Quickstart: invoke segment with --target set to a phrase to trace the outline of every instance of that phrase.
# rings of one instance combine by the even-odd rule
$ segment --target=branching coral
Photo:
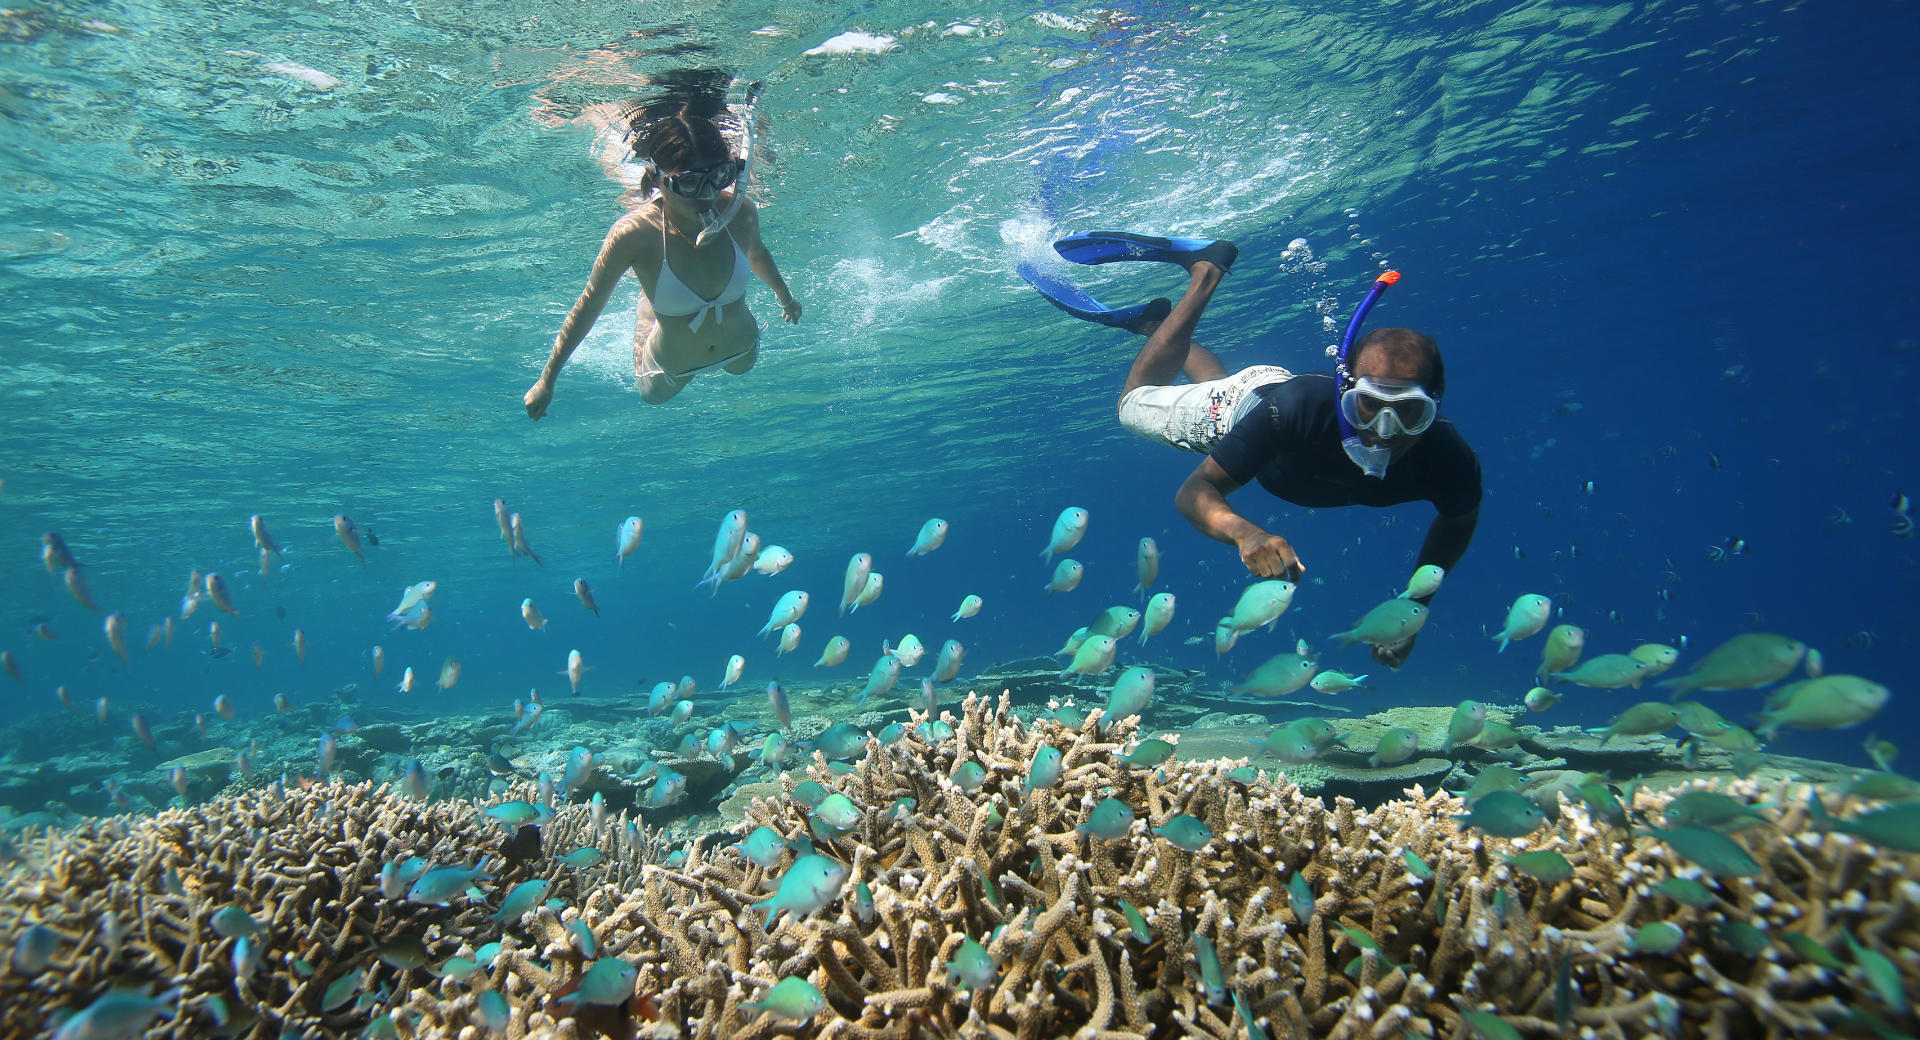
[[[117,967],[188,987],[187,1014],[160,1029],[192,1036],[214,992],[233,992],[233,978],[206,916],[226,900],[261,907],[278,954],[255,981],[261,1037],[286,1024],[333,1033],[386,1009],[397,1036],[761,1038],[776,1035],[832,1037],[1144,1038],[1244,1036],[1237,999],[1269,1035],[1349,1040],[1472,1035],[1471,1013],[1494,1012],[1526,1035],[1781,1037],[1812,1030],[1865,1033],[1869,1015],[1906,1022],[1869,966],[1885,964],[1909,990],[1920,972],[1909,958],[1871,959],[1916,944],[1914,858],[1808,830],[1799,808],[1737,835],[1764,871],[1712,880],[1710,903],[1684,907],[1659,883],[1703,873],[1657,836],[1607,828],[1570,803],[1555,826],[1511,842],[1459,829],[1460,799],[1420,790],[1370,811],[1308,797],[1291,785],[1231,780],[1232,762],[1177,762],[1144,771],[1119,760],[1134,725],[1021,723],[1006,699],[969,698],[946,739],[873,740],[850,773],[816,758],[804,776],[862,807],[857,824],[836,838],[811,830],[808,809],[789,796],[755,800],[738,835],[692,842],[682,858],[662,860],[644,832],[622,840],[624,820],[594,835],[581,808],[567,807],[547,829],[549,852],[594,842],[614,855],[504,935],[477,907],[421,907],[378,897],[378,862],[401,848],[466,863],[499,842],[468,806],[416,806],[364,788],[262,795],[35,841],[39,862],[0,907],[0,928],[46,919],[80,938],[100,906],[147,907],[118,956],[76,952],[47,991],[77,1007]],[[317,1013],[318,992],[393,929],[417,929],[442,957],[502,941],[487,967],[446,976],[382,970],[394,988],[369,1008]],[[762,908],[795,856],[764,869],[731,843],[762,825],[849,871],[819,911],[770,915]],[[750,1006],[793,977],[818,987],[824,1005],[795,1021]],[[1089,813],[1107,797],[1127,803],[1137,819],[1117,838],[1088,833]],[[1178,813],[1199,818],[1214,837],[1189,852],[1152,833]],[[1565,856],[1573,876],[1543,883],[1506,860],[1540,849]],[[1026,791],[1028,764],[1044,745],[1064,752],[1056,782]],[[590,972],[613,957],[632,969],[632,991],[594,992]],[[1659,920],[1682,929],[1678,949],[1645,951],[1635,931]],[[1804,792],[1744,786],[1735,794],[1792,807]],[[992,961],[986,978],[957,964],[974,941]],[[1669,795],[1639,791],[1637,810],[1655,819]],[[951,778],[969,760],[986,772],[971,792]],[[317,965],[307,980],[288,969],[294,956]],[[166,895],[166,863],[188,890]],[[1219,980],[1199,962],[1206,948],[1218,955]]]

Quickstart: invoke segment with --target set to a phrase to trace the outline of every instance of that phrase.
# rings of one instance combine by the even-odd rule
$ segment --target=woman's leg
[[[737,375],[744,374],[752,368],[757,358],[760,339],[757,333],[753,345],[741,356],[727,363],[723,368],[728,373]]]

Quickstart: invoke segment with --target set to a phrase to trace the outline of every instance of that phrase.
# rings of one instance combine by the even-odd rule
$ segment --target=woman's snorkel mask
[[[1420,385],[1356,378],[1348,365],[1353,344],[1368,312],[1387,288],[1399,282],[1400,273],[1389,270],[1380,275],[1357,307],[1343,334],[1336,359],[1337,413],[1342,446],[1349,459],[1368,476],[1383,480],[1393,451],[1385,441],[1399,435],[1414,435],[1424,432],[1437,416],[1437,403]],[[1371,445],[1362,442],[1360,429],[1370,431],[1381,442]]]
[[[725,188],[738,185],[726,207],[720,213],[714,213],[709,205],[699,212],[703,226],[695,241],[695,247],[703,245],[726,228],[739,210],[744,198],[744,182],[749,172],[753,148],[757,106],[763,83],[757,81],[749,84],[741,124],[743,129],[742,158],[730,158],[706,167],[687,170],[671,176],[660,175],[650,158],[644,161],[660,178],[664,189],[691,201],[711,203]],[[639,133],[637,127],[629,136]]]

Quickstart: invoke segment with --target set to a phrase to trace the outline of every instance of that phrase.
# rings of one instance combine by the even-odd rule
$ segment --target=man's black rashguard
[[[1474,513],[1483,495],[1478,457],[1451,422],[1437,419],[1406,454],[1391,463],[1384,478],[1367,477],[1346,455],[1341,445],[1334,377],[1323,373],[1306,373],[1256,390],[1261,398],[1214,449],[1210,457],[1235,482],[1243,485],[1256,480],[1273,495],[1301,507],[1322,508],[1358,505],[1381,507],[1423,500],[1432,502],[1442,517],[1455,518]]]

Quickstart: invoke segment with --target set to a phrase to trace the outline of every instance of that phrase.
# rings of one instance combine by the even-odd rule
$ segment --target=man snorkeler
[[[1446,380],[1440,352],[1431,337],[1406,328],[1381,328],[1353,340],[1368,306],[1398,275],[1383,276],[1349,325],[1335,372],[1294,374],[1279,366],[1255,365],[1230,374],[1212,352],[1191,339],[1197,324],[1239,250],[1224,240],[1161,238],[1118,232],[1092,232],[1063,238],[1055,247],[1066,259],[1087,265],[1139,259],[1175,263],[1189,270],[1190,284],[1176,304],[1163,299],[1121,310],[1108,309],[1083,291],[1025,263],[1020,272],[1052,302],[1076,316],[1148,336],[1130,369],[1116,409],[1123,427],[1148,439],[1207,455],[1176,492],[1175,505],[1196,530],[1235,547],[1248,571],[1258,577],[1297,580],[1307,569],[1290,541],[1255,524],[1229,505],[1228,497],[1254,479],[1282,500],[1311,509],[1356,505],[1384,507],[1425,499],[1437,507],[1416,561],[1452,570],[1470,545],[1483,489],[1478,458],[1454,425],[1438,415]],[[1374,649],[1374,658],[1391,667],[1402,665],[1414,646],[1411,639]]]

